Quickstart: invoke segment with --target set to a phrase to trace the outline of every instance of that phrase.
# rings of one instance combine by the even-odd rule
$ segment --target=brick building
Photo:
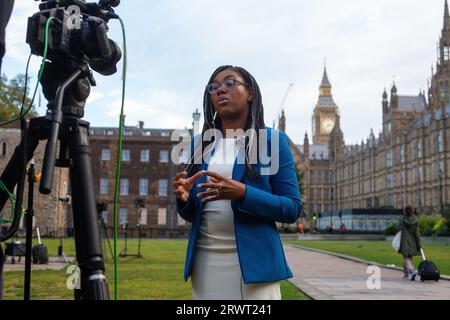
[[[120,228],[119,233],[124,235],[127,225],[128,237],[137,237],[139,224],[141,236],[151,238],[173,238],[186,237],[190,227],[176,212],[175,196],[172,189],[172,182],[176,174],[183,169],[183,164],[177,165],[171,159],[171,151],[178,141],[171,141],[171,136],[175,129],[145,129],[143,121],[136,126],[125,126],[122,153],[122,159],[119,202],[117,215]],[[112,234],[113,228],[113,205],[118,145],[118,128],[92,127],[90,134],[93,172],[94,176],[96,196],[97,201],[104,201],[107,205],[107,209],[102,214],[109,233]],[[185,130],[186,136],[192,134],[192,130]],[[199,115],[197,111],[194,116]]]

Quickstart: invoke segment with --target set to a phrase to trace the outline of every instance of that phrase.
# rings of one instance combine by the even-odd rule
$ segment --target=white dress
[[[255,284],[245,284],[242,277],[237,251],[235,235],[233,212],[231,206],[231,200],[218,200],[205,203],[202,213],[202,220],[199,233],[199,238],[195,248],[194,263],[191,275],[193,300],[280,300],[281,298],[279,282]],[[208,170],[232,179],[233,166],[237,155],[236,139],[222,139],[217,142],[215,151],[209,163]]]

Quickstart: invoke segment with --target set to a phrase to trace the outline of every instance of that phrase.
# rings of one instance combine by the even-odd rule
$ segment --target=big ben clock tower
[[[333,99],[331,92],[332,87],[328,78],[326,68],[325,66],[322,82],[319,89],[320,93],[319,99],[314,111],[312,118],[313,144],[328,144],[330,138],[330,134],[334,127],[338,118],[338,108]]]

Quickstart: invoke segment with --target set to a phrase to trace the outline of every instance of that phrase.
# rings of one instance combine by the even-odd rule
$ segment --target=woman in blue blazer
[[[287,263],[275,222],[292,223],[297,221],[302,205],[294,163],[287,136],[282,132],[264,126],[262,98],[256,80],[242,67],[222,66],[214,72],[206,88],[204,98],[204,116],[205,122],[201,136],[194,138],[191,144],[191,163],[186,170],[177,174],[173,185],[177,200],[177,210],[181,217],[192,224],[187,250],[184,277],[186,282],[191,275],[194,299],[281,299],[279,281],[292,277],[292,273]],[[209,150],[204,153],[208,143],[202,139],[208,130],[215,130],[216,136]],[[254,157],[256,151],[267,156],[270,160]],[[199,155],[206,155],[201,162],[192,160]]]

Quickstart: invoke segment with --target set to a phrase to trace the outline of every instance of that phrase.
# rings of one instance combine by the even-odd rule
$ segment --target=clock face
[[[321,132],[325,134],[327,134],[331,133],[331,132],[334,127],[334,120],[329,118],[326,118],[321,121]]]

